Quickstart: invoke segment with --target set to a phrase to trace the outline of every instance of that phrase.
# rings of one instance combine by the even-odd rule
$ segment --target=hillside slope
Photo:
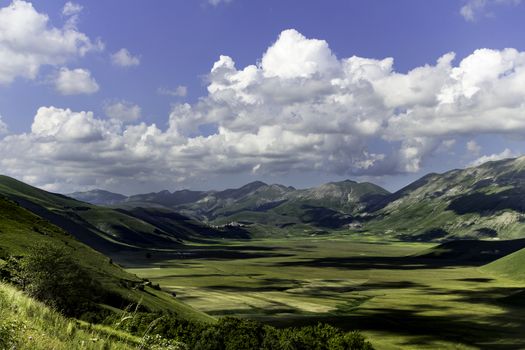
[[[88,349],[101,349],[116,350],[137,349],[141,344],[141,339],[123,332],[117,331],[107,327],[88,325],[65,317],[45,305],[30,298],[11,286],[0,282],[0,349],[47,349],[66,350],[83,348]]]
[[[525,280],[525,249],[522,249],[503,257],[491,263],[484,266],[483,269],[489,272],[508,277],[512,279],[521,280]]]
[[[146,286],[137,288],[145,282],[134,275],[126,272],[107,257],[78,241],[65,231],[46,220],[26,210],[10,200],[0,197],[0,264],[9,256],[24,256],[30,248],[43,243],[64,247],[79,264],[110,294],[118,297],[112,297],[110,306],[118,308],[126,307],[129,303],[141,301],[142,305],[151,310],[171,310],[185,318],[211,321],[210,317],[178,301],[166,293]]]
[[[9,177],[0,176],[0,194],[16,202],[21,206],[72,234],[82,242],[99,251],[108,254],[123,250],[164,247],[169,248],[176,248],[181,246],[184,240],[227,237],[229,232],[223,230],[216,230],[183,217],[174,218],[170,221],[157,225],[157,220],[145,220],[139,215],[135,216],[131,211],[125,211],[89,204],[61,195],[41,190]],[[164,216],[162,212],[149,211],[149,216]]]
[[[384,232],[400,238],[414,240],[443,240],[461,238],[496,238],[509,239],[525,237],[525,157],[485,163],[477,167],[450,171],[443,174],[429,174],[385,198],[368,209],[376,217],[368,223],[366,228],[373,232]]]

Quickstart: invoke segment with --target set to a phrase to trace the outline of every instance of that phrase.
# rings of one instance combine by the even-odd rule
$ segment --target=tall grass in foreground
[[[222,318],[215,324],[197,323],[179,318],[174,314],[165,313],[161,314],[139,312],[139,306],[130,305],[125,311],[107,318],[107,326],[91,324],[67,318],[40,302],[34,300],[15,288],[0,282],[0,350],[9,349],[61,350],[80,349],[114,350],[127,349],[152,350],[249,350],[257,349],[278,350],[373,350],[372,346],[359,332],[345,332],[326,324],[296,328],[279,329],[253,321],[229,317]]]
[[[10,286],[0,283],[0,349],[30,349],[41,350],[55,349],[59,350],[82,349],[118,350],[123,349],[137,349],[141,343],[141,339],[108,327],[93,325],[66,318],[43,304],[28,297],[21,292]]]

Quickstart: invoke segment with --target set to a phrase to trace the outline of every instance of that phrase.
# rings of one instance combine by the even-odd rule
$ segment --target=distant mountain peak
[[[126,200],[127,196],[120,194],[101,189],[93,189],[93,190],[78,192],[67,194],[67,196],[81,201],[86,202],[93,204],[100,205],[110,205],[117,204],[125,200]]]
[[[83,191],[79,191],[71,193],[72,194],[90,194],[88,193],[97,194],[104,194],[121,195],[107,190],[101,189],[93,189],[91,190]]]
[[[341,182],[345,183],[349,183],[356,184],[357,182],[353,180],[347,179],[346,179]]]
[[[257,188],[265,186],[268,186],[268,184],[264,182],[260,181],[257,180],[249,183],[241,187],[240,189],[245,188]]]

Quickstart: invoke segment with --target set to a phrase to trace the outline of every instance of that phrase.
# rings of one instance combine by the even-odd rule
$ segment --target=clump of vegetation
[[[139,349],[150,350],[188,350],[187,346],[183,343],[178,341],[164,338],[159,335],[147,335],[143,336],[140,344]]]
[[[106,322],[135,335],[143,337],[160,337],[160,339],[178,339],[177,347],[183,344],[189,349],[200,350],[249,350],[253,349],[270,350],[350,350],[373,349],[372,345],[358,332],[345,332],[335,327],[325,324],[295,328],[288,328],[280,329],[254,321],[230,317],[222,318],[215,324],[206,324],[180,319],[169,313],[161,314],[132,312],[124,315],[115,315],[107,319]]]
[[[85,310],[89,309],[93,300],[94,291],[101,290],[101,286],[64,250],[66,249],[48,244],[37,246],[31,250],[27,256],[22,260],[21,271],[23,282],[29,295],[61,311],[67,315],[77,315]]]
[[[18,286],[30,296],[63,313],[68,316],[78,316],[93,309],[102,289],[101,285],[70,256],[64,247],[53,245],[49,243],[43,243],[30,248],[28,252],[23,258],[9,257],[0,274],[6,280]]]

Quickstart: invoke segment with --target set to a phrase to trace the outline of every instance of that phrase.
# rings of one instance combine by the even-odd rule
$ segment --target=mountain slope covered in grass
[[[115,210],[111,208],[98,206],[80,201],[58,194],[47,192],[6,176],[0,176],[0,194],[16,202],[21,206],[67,231],[81,241],[99,251],[108,254],[124,250],[161,247],[168,248],[176,248],[181,246],[184,240],[198,240],[206,238],[220,238],[228,235],[228,230],[217,230],[182,216],[172,217],[168,223],[165,219],[161,225],[161,218],[165,215],[162,211],[148,210],[149,217],[158,215],[160,220],[145,220],[142,215],[134,216],[132,211]],[[144,211],[134,210],[139,214]]]
[[[512,279],[521,280],[525,280],[525,249],[521,249],[511,254],[505,256],[483,267],[483,269],[489,272],[501,275],[508,277]]]
[[[485,163],[476,167],[449,171],[443,174],[429,174],[371,206],[369,210],[374,217],[365,227],[372,232],[384,232],[399,238],[422,241],[455,239],[459,238],[508,239],[525,237],[525,157],[515,158]]]
[[[144,281],[133,275],[126,272],[107,257],[80,242],[67,232],[44,219],[28,211],[9,199],[0,197],[0,267],[6,265],[9,257],[23,257],[33,248],[38,245],[45,244],[61,247],[99,284],[101,295],[98,301],[112,308],[125,308],[131,303],[140,303],[146,308],[153,311],[170,310],[185,318],[209,321],[213,321],[212,318],[178,301],[168,294],[146,285]]]

